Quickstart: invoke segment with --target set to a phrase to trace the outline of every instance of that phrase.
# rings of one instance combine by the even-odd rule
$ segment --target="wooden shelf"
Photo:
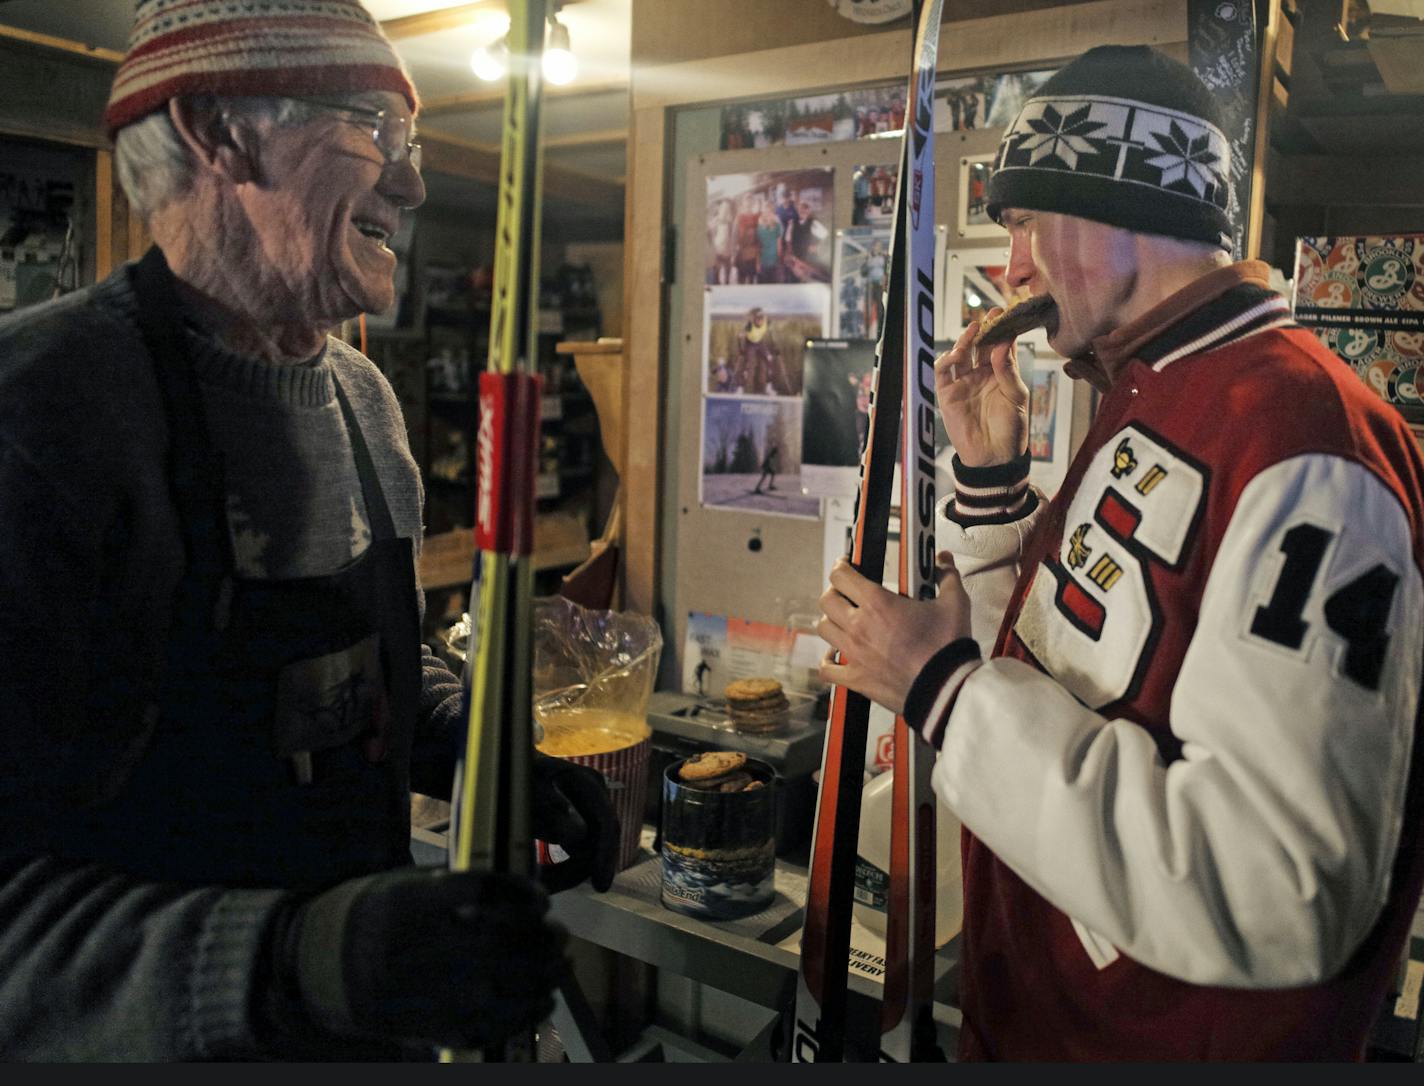
[[[475,552],[473,533],[469,527],[425,537],[419,562],[421,586],[428,591],[469,585]],[[533,566],[535,571],[576,566],[589,557],[590,545],[586,527],[580,517],[563,511],[536,515]]]

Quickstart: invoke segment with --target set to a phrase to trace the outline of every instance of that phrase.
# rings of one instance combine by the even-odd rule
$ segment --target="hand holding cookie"
[[[965,466],[984,467],[1006,463],[1021,455],[1027,449],[1029,392],[1019,373],[1014,343],[1002,341],[990,346],[975,346],[982,323],[974,321],[965,329],[953,348],[935,361],[936,396],[951,444]],[[1002,310],[992,309],[988,319],[1000,317]]]

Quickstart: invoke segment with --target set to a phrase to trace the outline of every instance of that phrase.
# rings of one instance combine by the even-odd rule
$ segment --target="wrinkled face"
[[[268,270],[281,280],[287,297],[318,323],[334,324],[363,312],[382,313],[394,305],[396,257],[385,243],[399,227],[401,210],[417,208],[425,199],[425,186],[408,159],[388,165],[372,137],[373,121],[350,114],[319,110],[307,121],[267,130],[262,142],[260,176],[255,185],[244,186],[243,201]],[[340,101],[364,109],[386,109],[409,119],[409,107],[399,94],[369,91]]]
[[[1049,345],[1058,353],[1070,358],[1083,352],[1093,340],[1118,326],[1123,306],[1133,294],[1138,278],[1138,255],[1130,231],[1073,216],[1051,212],[1005,208],[1000,219],[1009,233],[1011,245],[1006,279],[1012,287],[1026,287],[1033,294],[1049,294],[1058,307],[1058,326],[1049,325]]]

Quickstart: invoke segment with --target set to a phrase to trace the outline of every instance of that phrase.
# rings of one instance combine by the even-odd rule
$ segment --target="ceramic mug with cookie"
[[[662,904],[671,910],[706,919],[730,919],[751,915],[767,907],[774,898],[775,818],[775,773],[768,764],[734,751],[706,751],[670,765],[663,774],[662,831]]]

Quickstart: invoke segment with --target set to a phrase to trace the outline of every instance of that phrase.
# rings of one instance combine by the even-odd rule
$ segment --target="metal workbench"
[[[792,939],[801,928],[807,879],[805,867],[778,858],[774,877],[775,897],[769,908],[741,920],[707,921],[673,912],[660,904],[661,860],[652,850],[653,828],[645,825],[639,859],[617,876],[608,892],[599,895],[585,884],[553,896],[551,913],[574,937],[730,994],[782,1015],[792,1009],[800,960]],[[958,938],[941,949],[936,958],[934,1017],[942,1049],[953,1056],[961,1017],[956,1005],[958,981]],[[848,978],[848,1046],[872,1052],[881,994],[879,981],[852,969]],[[555,1020],[572,1059],[608,1058],[580,991],[567,991]],[[444,838],[440,832],[417,830],[413,838],[418,863],[443,864]],[[738,1059],[770,1060],[779,1049],[779,1019],[746,1046]]]

